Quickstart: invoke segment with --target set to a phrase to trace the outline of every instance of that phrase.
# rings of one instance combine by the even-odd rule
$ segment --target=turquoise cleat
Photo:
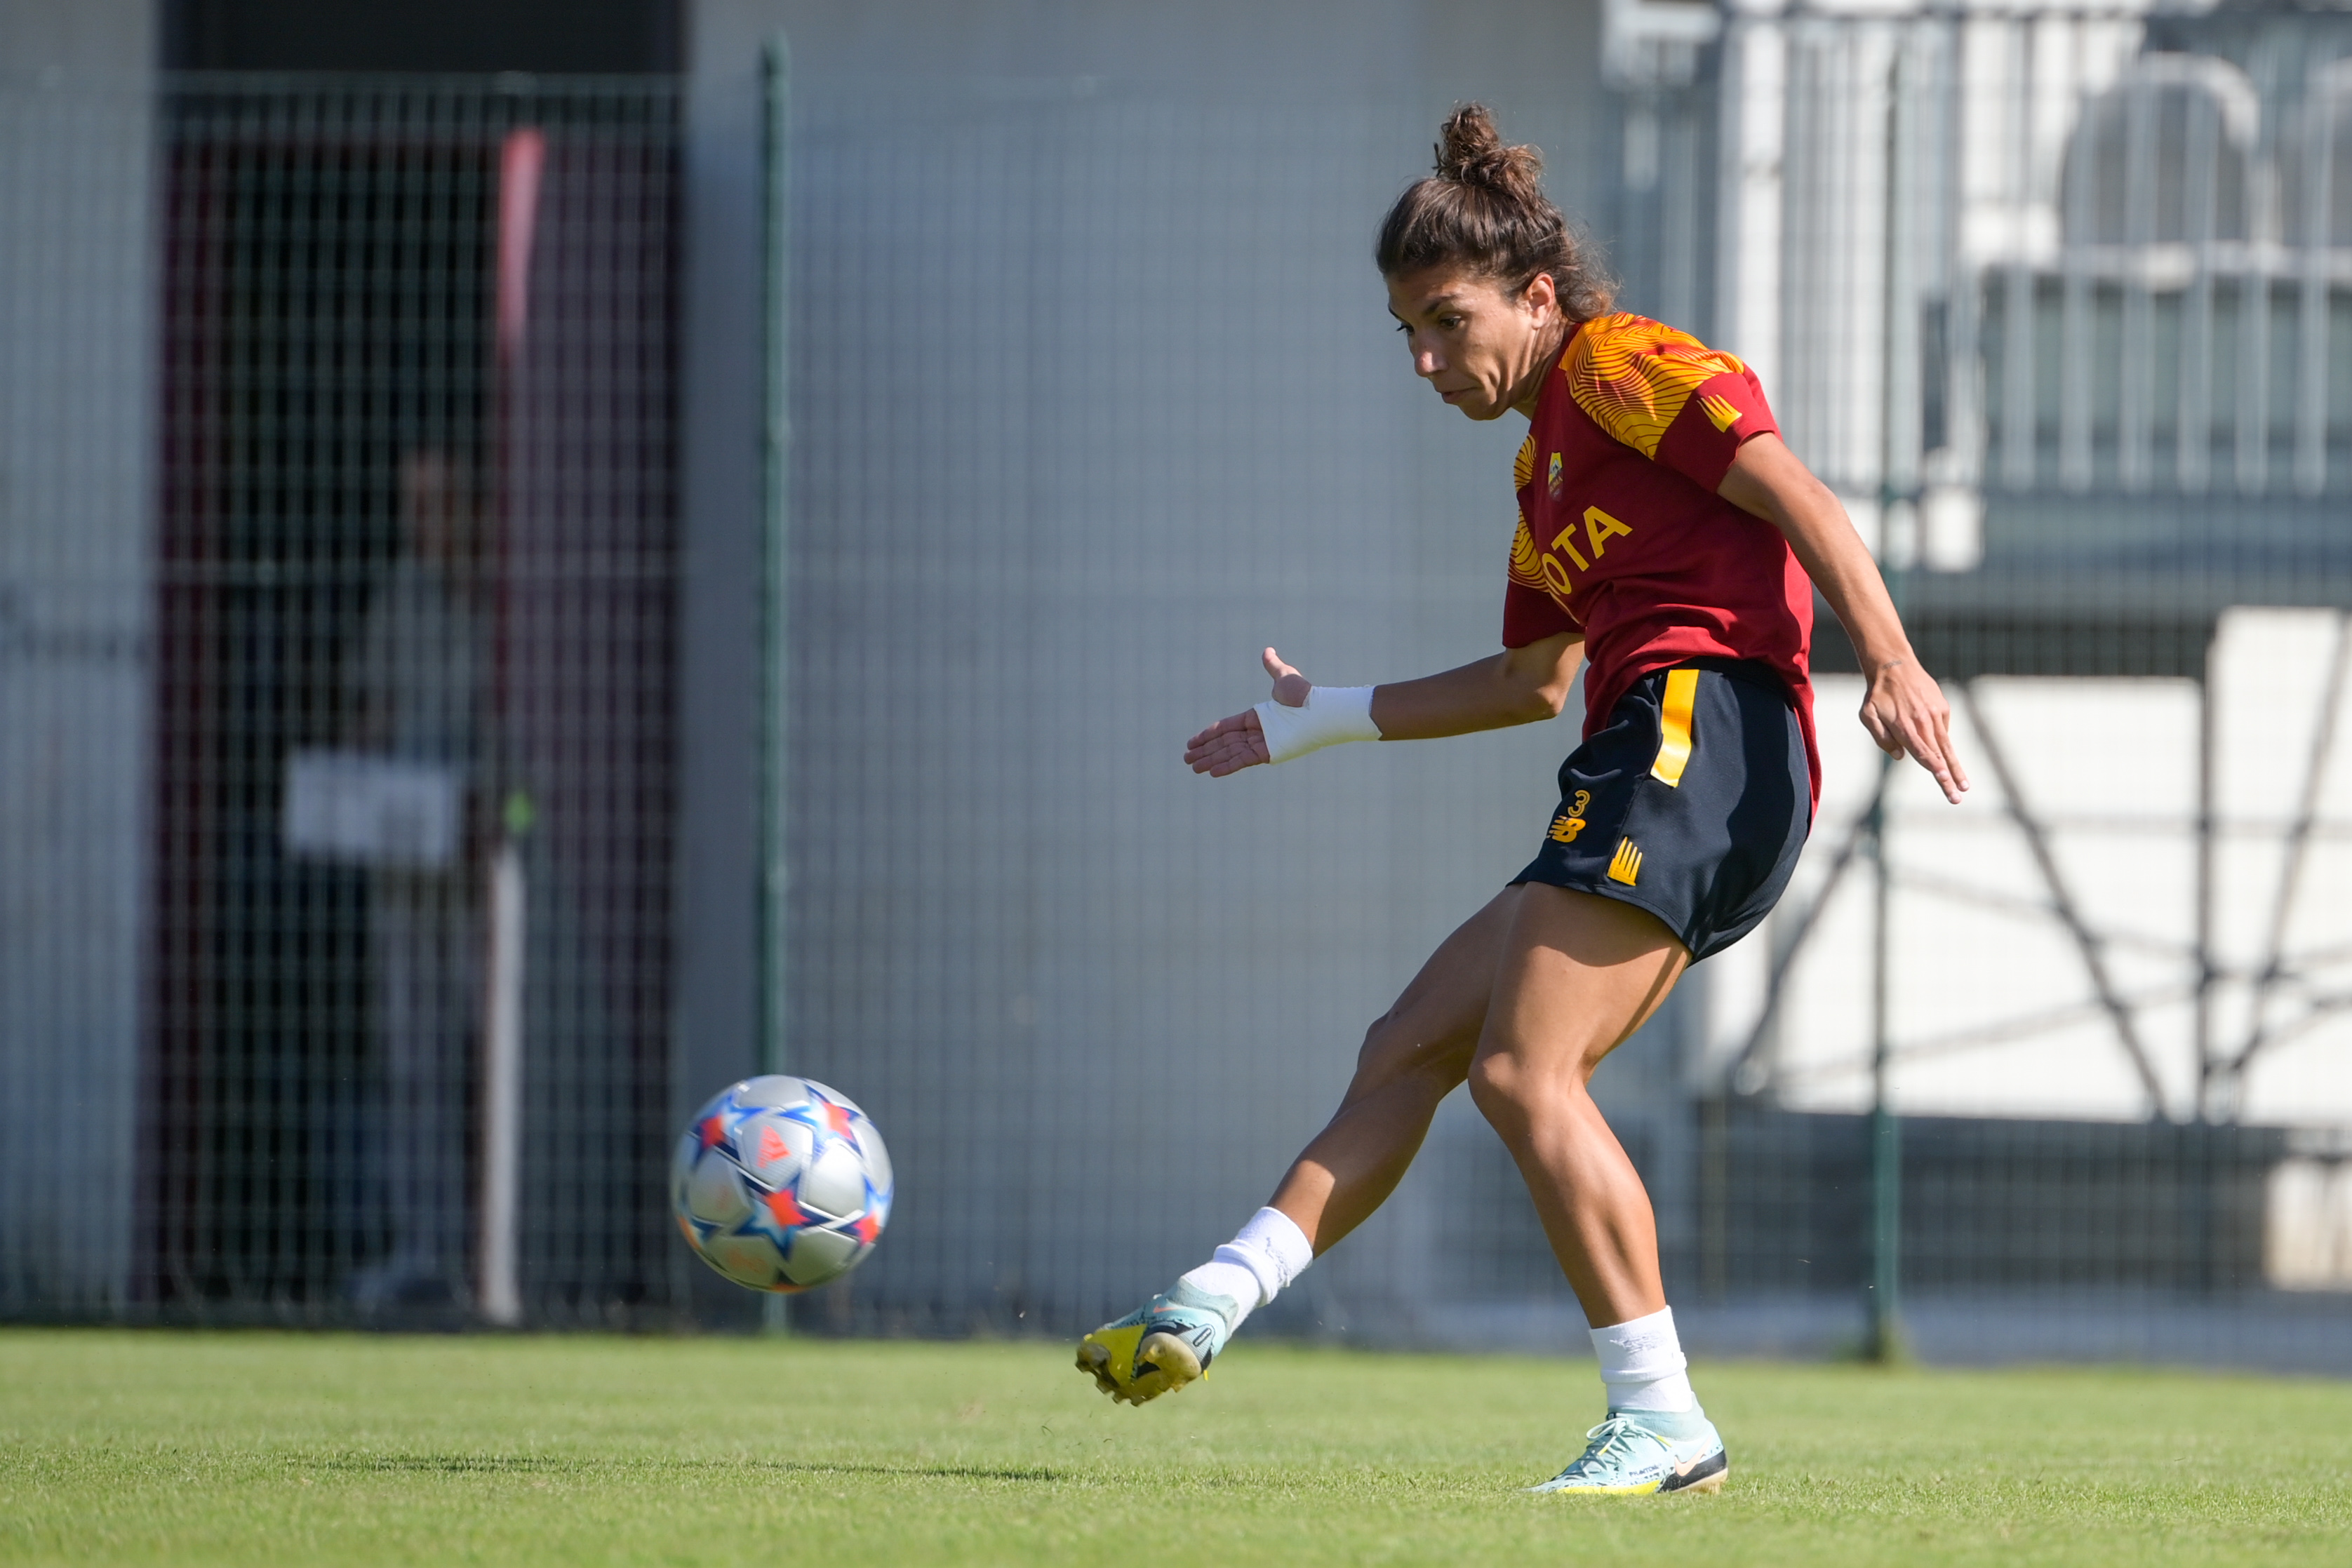
[[[1701,1412],[1696,1409],[1685,1415],[1638,1411],[1614,1412],[1587,1434],[1589,1445],[1584,1453],[1549,1481],[1528,1490],[1533,1492],[1593,1495],[1648,1495],[1684,1490],[1718,1492],[1728,1472],[1727,1456],[1720,1436]]]
[[[1086,1334],[1077,1348],[1076,1365],[1095,1377],[1099,1388],[1117,1401],[1137,1405],[1200,1379],[1228,1340],[1241,1303],[1197,1289],[1180,1280],[1169,1292],[1156,1297],[1136,1312]]]

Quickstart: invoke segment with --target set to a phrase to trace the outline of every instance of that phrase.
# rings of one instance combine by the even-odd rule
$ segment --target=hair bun
[[[1435,151],[1435,172],[1438,178],[1462,184],[1482,187],[1521,201],[1540,193],[1541,157],[1538,149],[1528,145],[1507,146],[1501,139],[1489,110],[1475,102],[1459,106],[1444,121]]]
[[[1614,289],[1599,258],[1587,249],[1541,187],[1541,156],[1534,147],[1505,145],[1486,106],[1469,102],[1455,109],[1444,121],[1433,174],[1417,180],[1397,198],[1381,225],[1373,256],[1383,277],[1393,279],[1442,265],[1465,267],[1517,295],[1530,287],[1538,275],[1549,275],[1563,315],[1582,321],[1609,310]]]

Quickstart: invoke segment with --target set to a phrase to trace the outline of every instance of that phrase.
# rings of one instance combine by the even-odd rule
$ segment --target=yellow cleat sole
[[[1076,1365],[1094,1377],[1099,1389],[1118,1402],[1138,1405],[1200,1380],[1205,1372],[1191,1345],[1177,1336],[1161,1332],[1144,1335],[1139,1326],[1092,1333],[1084,1337],[1076,1350]]]

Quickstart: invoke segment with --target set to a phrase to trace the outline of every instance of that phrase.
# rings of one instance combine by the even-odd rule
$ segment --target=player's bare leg
[[[1654,917],[1629,904],[1537,884],[1507,889],[1447,938],[1389,1012],[1369,1030],[1355,1076],[1334,1118],[1297,1158],[1271,1199],[1323,1252],[1370,1217],[1393,1190],[1419,1148],[1441,1100],[1478,1071],[1472,1091],[1522,1167],[1553,1246],[1591,1322],[1606,1323],[1643,1315],[1662,1307],[1653,1212],[1635,1171],[1585,1088],[1595,1067],[1654,1013],[1688,961],[1682,947]]]
[[[1441,1101],[1465,1082],[1479,1041],[1491,993],[1522,889],[1506,888],[1443,942],[1391,1008],[1366,1033],[1354,1075],[1333,1118],[1298,1155],[1268,1202],[1297,1225],[1319,1255],[1364,1222],[1390,1197],[1415,1157]]]
[[[1076,1363],[1115,1400],[1139,1404],[1197,1380],[1240,1322],[1311,1260],[1372,1213],[1395,1187],[1426,1134],[1438,1103],[1464,1082],[1477,1044],[1486,1001],[1518,894],[1512,888],[1499,894],[1442,944],[1390,1010],[1369,1030],[1354,1079],[1331,1122],[1293,1165],[1273,1201],[1212,1261],[1131,1313],[1086,1335],[1077,1348]]]
[[[1535,883],[1526,886],[1500,964],[1469,1080],[1473,1097],[1516,1159],[1560,1264],[1586,1312],[1611,1397],[1607,1418],[1589,1433],[1586,1450],[1540,1490],[1576,1494],[1718,1490],[1728,1469],[1723,1444],[1692,1395],[1660,1279],[1654,1213],[1637,1173],[1589,1094],[1590,1079],[1601,1061],[1655,1012],[1688,963],[1687,952],[1661,922],[1633,905]]]
[[[1608,1324],[1655,1312],[1664,1307],[1653,1210],[1638,1174],[1589,1093],[1590,1078],[1601,1061],[1655,1012],[1689,961],[1683,946],[1654,916],[1629,904],[1542,884],[1527,884],[1502,957],[1469,1079],[1472,1096],[1517,1162],[1556,1256],[1592,1324]]]
[[[1684,953],[1654,918],[1630,906],[1536,884],[1507,889],[1452,934],[1388,1011],[1367,1031],[1357,1071],[1336,1114],[1293,1165],[1252,1228],[1286,1229],[1297,1254],[1286,1266],[1270,1264],[1250,1242],[1283,1248],[1282,1237],[1252,1237],[1251,1228],[1174,1291],[1082,1341],[1078,1359],[1106,1390],[1122,1400],[1143,1401],[1192,1382],[1222,1347],[1234,1326],[1300,1268],[1329,1248],[1380,1207],[1423,1144],[1438,1103],[1472,1074],[1484,1043],[1491,1040],[1490,1009],[1497,998],[1515,1009],[1529,1005],[1523,983],[1503,977],[1528,967],[1529,943],[1557,945],[1555,956],[1577,977],[1570,993],[1551,998],[1574,1015],[1567,1030],[1580,1045],[1573,1099],[1557,1107],[1569,1120],[1544,1141],[1571,1150],[1581,1177],[1565,1186],[1544,1174],[1538,1207],[1557,1241],[1552,1216],[1575,1213],[1570,1230],[1596,1243],[1601,1264],[1588,1260],[1596,1245],[1576,1249],[1577,1263],[1561,1260],[1595,1323],[1613,1324],[1662,1310],[1654,1224],[1646,1194],[1616,1141],[1582,1090],[1595,1064],[1650,1017],[1680,973]],[[1539,901],[1545,915],[1531,920],[1524,906]],[[1570,904],[1565,925],[1554,916],[1554,904]],[[1616,1282],[1588,1294],[1595,1279]]]
[[[1264,1297],[1370,1216],[1395,1187],[1424,1138],[1438,1103],[1464,1080],[1517,1162],[1560,1264],[1593,1326],[1611,1406],[1580,1456],[1541,1489],[1570,1495],[1717,1490],[1728,1470],[1722,1441],[1691,1394],[1660,1281],[1654,1212],[1636,1172],[1589,1094],[1590,1077],[1601,1061],[1653,1016],[1687,965],[1687,951],[1652,915],[1615,900],[1532,883],[1506,891],[1448,938],[1367,1037],[1342,1106],[1287,1172],[1270,1206],[1211,1264],[1186,1276],[1174,1291],[1082,1343],[1079,1361],[1113,1396],[1139,1403],[1192,1381],[1259,1297],[1251,1277],[1271,1270]],[[1298,1253],[1291,1264],[1271,1270],[1247,1243],[1282,1244],[1279,1228]],[[1204,1295],[1197,1285],[1224,1270],[1241,1299]]]

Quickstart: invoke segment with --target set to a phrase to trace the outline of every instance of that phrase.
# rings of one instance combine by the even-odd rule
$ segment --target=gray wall
[[[0,1308],[84,1310],[119,1302],[130,1263],[143,894],[152,377],[148,7],[135,0],[13,0],[0,10],[0,211],[11,214],[0,249],[0,813],[8,852],[0,861]]]
[[[1378,5],[971,8],[707,4],[696,10],[692,430],[690,706],[731,716],[753,700],[751,502],[758,433],[751,129],[758,39],[781,23],[793,47],[791,875],[789,1064],[863,1101],[892,1142],[901,1190],[888,1240],[851,1285],[811,1303],[832,1321],[953,1330],[974,1319],[1058,1327],[1129,1305],[1229,1234],[1337,1100],[1361,1033],[1433,945],[1527,861],[1574,722],[1432,746],[1360,747],[1216,783],[1189,776],[1178,755],[1192,729],[1265,695],[1255,650],[1271,642],[1318,679],[1343,684],[1402,677],[1480,657],[1496,645],[1517,421],[1473,428],[1420,387],[1393,340],[1368,249],[1386,202],[1422,169],[1444,108],[1475,93],[1552,156],[1554,193],[1580,206],[1614,182],[1588,7]],[[1428,1261],[1480,1228],[1533,1233],[1523,1194],[1489,1181],[1500,1148],[1458,1103],[1399,1202],[1312,1277],[1291,1322],[1410,1333],[1444,1283]],[[705,768],[691,834],[680,1103],[749,1064],[750,907],[750,816]],[[1643,1103],[1674,1096],[1672,1060],[1608,1072]],[[1672,1052],[1679,1011],[1634,1053]],[[751,759],[723,747],[727,781],[749,779]],[[1451,1192],[1509,1211],[1454,1214]]]

